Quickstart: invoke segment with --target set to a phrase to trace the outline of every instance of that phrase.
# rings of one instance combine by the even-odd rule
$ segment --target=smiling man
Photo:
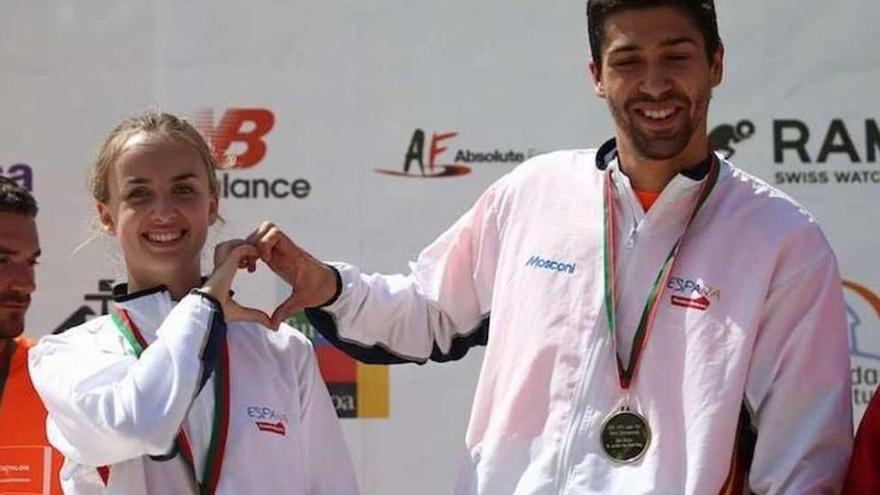
[[[589,65],[596,94],[608,102],[616,136],[597,149],[558,152],[536,157],[489,187],[472,209],[421,254],[409,275],[368,275],[347,264],[322,265],[271,224],[263,224],[251,237],[265,261],[295,289],[293,295],[275,314],[276,321],[303,306],[315,327],[331,342],[362,361],[381,363],[451,361],[475,345],[487,345],[465,442],[467,452],[457,494],[822,494],[838,492],[852,445],[848,347],[841,284],[834,255],[814,219],[788,197],[712,152],[707,139],[707,114],[713,88],[722,82],[724,53],[712,0],[590,0],[586,5],[593,58]]]
[[[32,196],[13,181],[0,176],[0,493],[61,494],[58,473],[62,460],[60,454],[49,446],[45,432],[46,412],[30,380],[27,365],[27,353],[33,342],[20,336],[24,330],[25,316],[35,284],[34,267],[40,254],[39,243],[35,221],[37,206]]]

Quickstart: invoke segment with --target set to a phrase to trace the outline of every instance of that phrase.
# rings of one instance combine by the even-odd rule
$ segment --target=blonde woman
[[[241,241],[229,241],[216,247],[214,273],[203,279],[200,258],[209,227],[218,219],[218,192],[214,159],[206,142],[190,124],[174,115],[151,113],[122,122],[108,137],[90,171],[90,186],[102,228],[117,240],[125,262],[128,282],[115,288],[112,314],[91,320],[63,334],[43,338],[29,355],[33,381],[48,410],[48,437],[66,458],[61,480],[67,494],[321,494],[348,495],[357,493],[356,481],[338,421],[308,340],[287,326],[271,332],[269,316],[237,304],[230,295],[230,285],[238,269],[254,269],[256,249]]]

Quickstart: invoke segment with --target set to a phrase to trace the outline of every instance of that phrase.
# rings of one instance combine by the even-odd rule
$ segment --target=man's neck
[[[633,146],[624,139],[618,139],[617,151],[620,170],[628,177],[633,188],[638,191],[660,193],[673,178],[681,172],[698,166],[705,161],[709,151],[708,140],[704,139],[690,143],[685,150],[670,159],[662,160],[653,160],[643,156],[635,150]]]
[[[14,340],[11,338],[0,338],[0,369],[7,364],[1,361],[7,359],[7,352],[8,348],[14,344]]]

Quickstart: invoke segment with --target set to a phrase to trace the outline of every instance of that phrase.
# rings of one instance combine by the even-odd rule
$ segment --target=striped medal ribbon
[[[669,251],[649,293],[636,332],[628,361],[625,366],[619,354],[616,327],[616,311],[615,288],[616,270],[614,226],[614,208],[611,171],[606,171],[603,202],[604,208],[604,238],[603,247],[604,269],[604,298],[609,331],[616,359],[620,386],[624,395],[621,407],[607,416],[601,427],[601,440],[603,449],[607,456],[615,462],[624,464],[634,462],[641,458],[647,450],[651,440],[651,430],[645,417],[637,412],[630,410],[628,397],[630,385],[633,381],[652,326],[662,293],[667,283],[686,233],[717,183],[720,167],[714,153],[711,158],[710,169],[699,196],[687,220],[683,231]]]
[[[175,449],[171,454],[180,453],[189,470],[200,495],[212,495],[216,492],[223,464],[228,431],[230,412],[230,385],[228,344],[224,341],[219,357],[214,367],[214,412],[209,446],[202,472],[202,482],[198,481],[191,442],[182,426],[175,442]],[[129,344],[138,358],[149,345],[128,313],[124,310],[117,308],[111,315],[113,323]],[[110,475],[106,471],[101,473],[103,479]]]

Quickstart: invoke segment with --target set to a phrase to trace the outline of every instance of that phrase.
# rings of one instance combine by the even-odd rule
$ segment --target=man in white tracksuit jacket
[[[609,102],[617,136],[597,150],[563,151],[536,157],[492,185],[469,211],[419,256],[409,275],[367,275],[346,264],[322,265],[270,224],[264,224],[251,238],[272,268],[292,285],[295,293],[274,318],[301,307],[324,336],[355,357],[372,362],[418,362],[455,360],[474,345],[487,345],[466,439],[467,454],[456,494],[624,494],[703,495],[721,493],[800,494],[837,493],[848,461],[852,437],[848,347],[841,286],[834,255],[814,219],[788,197],[710,152],[705,119],[712,88],[721,82],[723,53],[711,0],[656,1],[590,0],[588,5],[595,91]]]

